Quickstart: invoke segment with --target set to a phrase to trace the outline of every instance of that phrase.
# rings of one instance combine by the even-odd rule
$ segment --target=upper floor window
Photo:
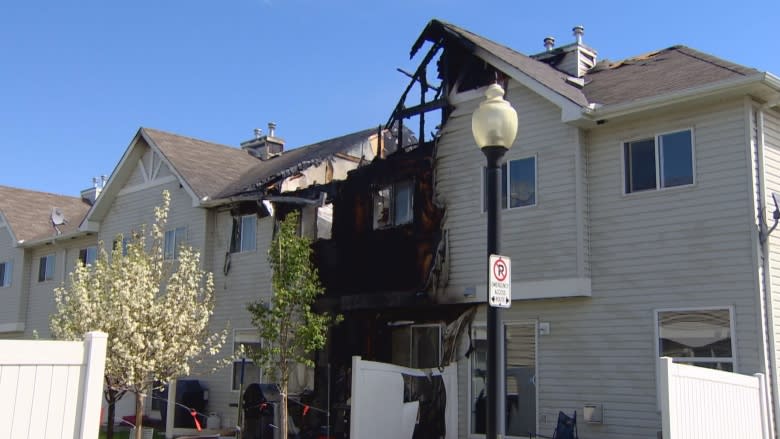
[[[693,142],[692,129],[658,135],[654,137],[627,142],[623,144],[625,193],[627,193],[693,184],[694,180],[693,163]]]
[[[178,227],[178,228],[167,230],[164,237],[164,259],[169,260],[174,259],[178,259],[180,246],[184,243],[186,236],[186,227]]]
[[[501,209],[532,206],[536,204],[536,157],[531,156],[526,158],[511,160],[503,164],[501,168],[502,173],[501,190]],[[483,212],[487,210],[487,194],[486,173],[483,167]]]
[[[55,254],[50,254],[40,258],[39,265],[38,281],[40,282],[52,280],[54,278],[55,264],[56,259]]]
[[[7,261],[0,263],[0,288],[5,287],[11,287],[12,269],[12,261]]]
[[[231,238],[230,251],[232,253],[252,251],[256,250],[256,233],[257,219],[256,215],[252,214],[233,218],[233,225]]]
[[[719,309],[673,310],[657,311],[658,349],[659,356],[671,357],[674,362],[691,364],[697,366],[718,369],[728,371],[734,371],[733,329],[732,325],[731,310],[727,308]]]
[[[373,225],[374,229],[381,229],[411,223],[413,216],[413,196],[414,186],[413,181],[408,180],[380,187],[378,191],[374,194],[373,205]]]
[[[94,265],[97,258],[97,246],[90,246],[79,250],[79,260],[82,265]]]

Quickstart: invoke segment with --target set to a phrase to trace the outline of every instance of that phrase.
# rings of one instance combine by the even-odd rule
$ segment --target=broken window
[[[256,250],[256,231],[257,219],[256,215],[252,214],[233,218],[233,223],[230,248],[230,252],[234,253],[252,251]]]
[[[412,180],[408,180],[390,185],[383,186],[374,194],[373,207],[373,223],[374,229],[381,229],[411,223],[413,216],[413,192],[414,186]]]

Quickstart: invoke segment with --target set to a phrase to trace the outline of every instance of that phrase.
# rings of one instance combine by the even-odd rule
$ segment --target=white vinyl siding
[[[537,95],[512,83],[506,95],[518,113],[521,129],[513,146],[505,155],[506,161],[535,157],[536,172],[535,208],[504,209],[500,214],[501,227],[504,232],[501,241],[501,253],[513,259],[513,282],[571,279],[578,277],[578,263],[584,265],[586,261],[578,261],[578,241],[575,191],[575,151],[579,146],[579,130],[561,123],[560,109]],[[483,97],[476,95],[473,100],[459,103],[442,130],[437,149],[436,187],[438,197],[448,212],[443,227],[449,230],[449,282],[445,292],[448,297],[462,300],[465,294],[483,286],[486,279],[484,257],[486,250],[486,215],[481,214],[483,186],[481,182],[482,170],[485,166],[485,157],[475,144],[471,132],[471,114]]]

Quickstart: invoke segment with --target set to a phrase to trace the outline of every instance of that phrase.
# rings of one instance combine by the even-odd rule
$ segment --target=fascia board
[[[681,103],[696,98],[702,98],[722,93],[726,91],[756,84],[764,83],[769,86],[780,90],[780,79],[770,74],[761,72],[753,75],[718,82],[698,87],[689,88],[681,91],[642,99],[626,103],[604,106],[594,109],[585,109],[582,113],[582,117],[592,121],[629,115],[638,112],[656,109],[660,107]]]
[[[110,175],[108,180],[101,191],[95,202],[91,207],[80,224],[79,229],[83,231],[97,231],[97,228],[110,207],[116,195],[121,188],[117,187],[118,181],[123,175],[132,172],[132,169],[128,169],[128,162],[132,163],[143,155],[138,150],[138,142],[141,130],[139,130],[130,143],[128,147]]]
[[[2,224],[2,228],[6,229],[9,235],[10,235],[11,241],[16,244],[14,244],[15,247],[19,245],[20,244],[16,237],[10,224],[7,220],[7,219],[3,214],[1,210],[0,212],[0,224]]]
[[[86,236],[90,233],[79,229],[65,234],[49,236],[32,240],[18,242],[18,247],[23,248],[31,248],[40,245],[48,243],[54,243],[58,241]]]
[[[569,117],[573,114],[582,115],[583,107],[549,88],[516,67],[499,58],[481,47],[476,47],[474,54],[505,73],[522,85],[556,105],[562,110],[562,116]],[[563,122],[567,120],[562,117]]]

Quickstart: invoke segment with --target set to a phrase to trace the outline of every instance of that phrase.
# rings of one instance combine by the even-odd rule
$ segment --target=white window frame
[[[44,255],[39,258],[38,277],[38,283],[47,282],[54,280],[56,268],[56,253],[49,253],[51,254]],[[46,260],[44,268],[43,279],[41,276],[41,266]],[[49,270],[49,267],[51,267],[50,275],[48,274]],[[51,263],[48,262],[51,261]]]
[[[696,171],[696,161],[695,148],[696,144],[695,131],[693,126],[657,133],[652,135],[635,137],[624,140],[620,143],[621,159],[620,165],[621,185],[621,191],[624,196],[630,196],[634,194],[645,193],[652,193],[659,191],[674,190],[684,188],[689,188],[695,186],[697,182]],[[691,139],[691,172],[692,180],[690,184],[677,185],[673,186],[663,186],[662,163],[660,139],[663,136],[682,132],[689,131]],[[655,166],[655,188],[633,191],[627,191],[626,161],[628,158],[626,155],[626,145],[630,143],[652,139],[654,142]]]
[[[179,256],[179,250],[180,246],[187,242],[187,230],[186,226],[178,226],[180,227],[170,228],[164,232],[163,248],[164,260],[177,260]],[[172,253],[168,251],[169,236],[172,236],[173,242],[173,246]],[[176,245],[178,241],[179,245]]]
[[[539,402],[540,387],[539,368],[539,327],[538,320],[504,320],[502,323],[505,332],[507,326],[533,325],[534,331],[534,358],[535,362],[534,366],[536,371],[535,378],[535,382],[536,392],[535,396],[536,412],[535,427],[534,431],[539,432],[540,407]],[[472,391],[473,387],[472,382],[473,377],[472,368],[472,363],[473,359],[469,357],[467,368],[467,409],[466,429],[468,439],[483,439],[487,436],[484,434],[471,433],[472,429],[472,404],[473,398]],[[472,326],[472,330],[479,328],[487,331],[487,323],[483,321],[481,322],[475,322]],[[528,436],[517,436],[505,435],[504,437],[508,439],[524,439]],[[506,353],[504,351],[504,359]]]
[[[731,357],[673,357],[672,360],[677,363],[686,364],[690,364],[695,362],[704,363],[731,362],[733,366],[732,368],[733,372],[738,373],[738,368],[735,323],[734,319],[735,313],[733,306],[703,306],[701,307],[692,307],[670,308],[658,309],[654,310],[654,329],[655,359],[660,358],[660,337],[659,314],[665,312],[692,312],[703,311],[726,310],[729,312],[729,326],[731,341]]]
[[[259,337],[258,330],[254,328],[233,329],[233,354],[235,354],[236,344],[239,343],[254,343],[262,345],[262,341]],[[239,392],[239,389],[233,388],[233,383],[236,382],[235,369],[235,365],[242,363],[242,358],[238,358],[233,361],[230,368],[229,381],[228,385],[232,392],[236,394]],[[258,382],[262,383],[263,377],[263,371],[261,367],[257,366],[260,372],[258,379]],[[244,357],[246,360],[246,364],[256,364],[248,357]],[[247,385],[246,376],[245,374],[245,386]]]
[[[499,200],[499,209],[509,211],[517,210],[536,207],[539,203],[539,193],[538,186],[539,182],[538,173],[538,154],[534,154],[508,159],[499,167],[506,165],[507,172],[506,187],[501,188],[503,195],[505,191],[505,200]],[[512,207],[510,205],[511,171],[510,163],[514,161],[526,160],[534,158],[534,203],[529,205]],[[480,167],[480,185],[481,213],[484,215],[487,209],[485,196],[486,186],[486,166]],[[506,207],[503,207],[503,202],[506,202]]]
[[[245,215],[238,215],[233,217],[233,222],[231,222],[230,253],[239,253],[252,252],[256,251],[257,245],[256,243],[257,237],[258,219],[256,214],[249,214]],[[249,219],[253,218],[255,223],[254,228],[254,234],[251,241],[252,243],[252,248],[244,248],[243,243],[245,232],[245,226],[244,221]],[[234,247],[234,240],[235,236],[233,228],[236,220],[238,222],[239,232],[239,238],[237,243],[237,247]]]
[[[3,266],[3,276],[0,280],[0,288],[7,288],[12,286],[13,264],[13,260],[8,260],[6,261],[0,262],[0,266]]]

